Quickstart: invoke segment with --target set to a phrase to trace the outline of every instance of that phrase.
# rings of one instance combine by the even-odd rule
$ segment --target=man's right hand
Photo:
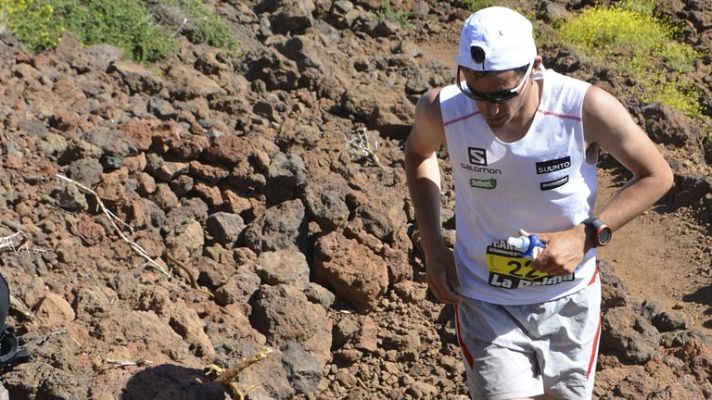
[[[436,245],[425,254],[427,279],[429,287],[438,300],[445,303],[453,304],[457,304],[461,301],[456,289],[460,286],[456,271],[453,252],[449,249],[445,243],[440,243]]]

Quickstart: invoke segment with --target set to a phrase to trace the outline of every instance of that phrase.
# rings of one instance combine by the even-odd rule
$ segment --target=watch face
[[[598,241],[599,245],[605,245],[611,240],[612,236],[612,232],[610,228],[608,227],[604,227],[598,231]]]

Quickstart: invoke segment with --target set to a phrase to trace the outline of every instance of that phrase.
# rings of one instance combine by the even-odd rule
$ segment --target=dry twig
[[[10,295],[10,305],[9,303],[10,308],[16,311],[29,321],[33,323],[36,321],[36,317],[28,307],[19,299],[12,295]]]
[[[215,365],[211,365],[207,368],[206,375],[217,374],[213,381],[222,385],[230,389],[233,393],[234,398],[238,400],[244,400],[245,396],[257,388],[258,386],[254,385],[250,387],[244,392],[240,389],[234,381],[238,377],[239,373],[253,364],[262,360],[268,356],[274,349],[265,346],[259,353],[240,361],[234,366],[227,369],[223,369]]]
[[[362,159],[365,158],[369,158],[374,164],[383,169],[383,167],[378,157],[372,149],[368,139],[367,132],[365,128],[360,128],[356,130],[356,135],[347,142],[347,149],[350,153],[354,153]]]
[[[129,229],[133,235],[133,228],[121,220],[104,205],[99,196],[95,191],[84,185],[60,174],[55,174],[58,178],[71,183],[77,186],[81,189],[93,195],[96,199],[99,206],[117,232],[124,241],[129,244],[131,248],[143,258],[147,260],[148,264],[155,268],[168,277],[172,275],[161,265],[150,257],[146,251],[146,250],[126,236],[116,223],[117,222],[128,229]]]
[[[21,232],[17,232],[9,236],[4,237],[0,237],[0,250],[4,248],[9,248],[13,250],[14,251],[15,250],[15,246],[14,241],[17,239],[22,239],[25,235]]]
[[[186,272],[189,278],[191,286],[195,289],[202,292],[207,294],[210,298],[214,297],[213,293],[205,289],[198,284],[197,280],[190,269],[184,264],[178,260],[166,251],[164,254],[168,260]]]
[[[134,360],[118,360],[107,358],[102,361],[108,364],[116,365],[120,367],[131,366],[140,366],[153,365],[152,361],[141,358]]]

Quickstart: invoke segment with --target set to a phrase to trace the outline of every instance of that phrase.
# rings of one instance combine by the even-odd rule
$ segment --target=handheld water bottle
[[[535,259],[546,245],[534,234],[528,236],[510,237],[507,239],[507,243],[511,246],[515,247],[522,255],[522,257]]]

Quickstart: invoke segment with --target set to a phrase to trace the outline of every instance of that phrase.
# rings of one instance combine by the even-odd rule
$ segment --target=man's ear
[[[535,58],[533,68],[535,70],[539,69],[542,64],[543,60],[541,56],[539,55],[538,54]]]

